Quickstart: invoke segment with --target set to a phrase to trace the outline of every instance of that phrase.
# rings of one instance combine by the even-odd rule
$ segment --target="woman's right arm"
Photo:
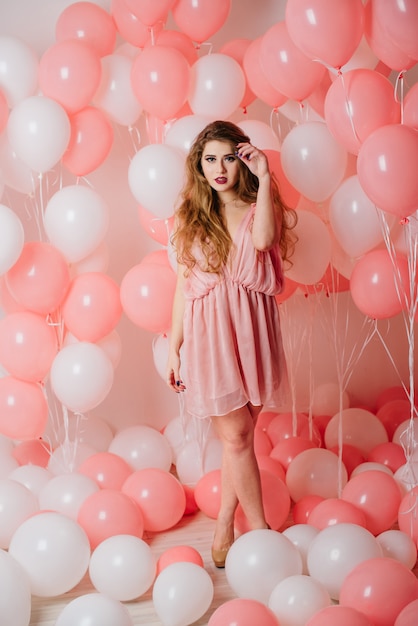
[[[172,311],[172,322],[170,334],[169,349],[167,367],[167,383],[170,388],[177,392],[183,391],[185,388],[180,376],[180,349],[183,343],[183,320],[185,307],[184,286],[185,274],[185,265],[177,264],[177,279]]]

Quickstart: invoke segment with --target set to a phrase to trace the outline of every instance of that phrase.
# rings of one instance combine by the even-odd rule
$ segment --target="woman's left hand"
[[[249,143],[241,143],[237,145],[237,155],[250,170],[254,175],[260,178],[269,173],[269,164],[266,154]]]

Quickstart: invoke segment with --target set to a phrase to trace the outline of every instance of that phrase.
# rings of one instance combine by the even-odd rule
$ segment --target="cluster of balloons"
[[[215,520],[220,506],[222,460],[216,436],[204,422],[181,419],[171,421],[162,432],[141,424],[114,432],[101,418],[87,419],[85,428],[79,430],[76,416],[72,416],[52,450],[43,439],[16,442],[0,437],[0,569],[9,588],[0,605],[2,619],[13,615],[15,626],[29,625],[32,594],[45,598],[57,597],[71,590],[88,574],[93,591],[65,604],[56,623],[79,625],[87,619],[105,624],[132,624],[125,602],[139,601],[151,589],[153,608],[163,624],[186,626],[206,615],[214,599],[214,584],[200,551],[188,543],[164,550],[158,557],[147,539],[153,533],[168,532],[185,517],[200,511]],[[227,555],[225,577],[236,599],[224,603],[210,615],[209,625],[236,623],[249,626],[256,617],[273,626],[288,621],[297,625],[327,626],[332,623],[384,626],[411,626],[408,616],[418,604],[418,580],[412,570],[417,563],[418,529],[416,522],[417,488],[413,478],[418,461],[415,453],[407,460],[408,403],[401,387],[386,390],[379,398],[374,413],[350,406],[335,414],[336,399],[328,398],[328,415],[262,412],[257,424],[255,442],[267,520],[272,530],[251,530],[240,507],[234,519],[238,537]],[[82,433],[68,465],[66,438],[78,430]],[[414,424],[414,451],[418,444],[418,424]]]
[[[219,509],[221,449],[217,437],[200,423],[173,420],[162,434],[144,426],[114,434],[105,423],[89,417],[81,431],[77,423],[109,394],[122,347],[116,328],[123,312],[136,325],[155,334],[154,362],[162,373],[175,283],[175,260],[170,245],[173,216],[181,187],[185,157],[196,134],[211,120],[245,112],[258,99],[289,124],[283,141],[267,122],[243,117],[239,124],[255,144],[266,151],[287,203],[298,208],[297,245],[281,302],[301,286],[326,284],[328,292],[349,288],[355,305],[367,316],[380,320],[416,310],[416,259],[418,199],[418,89],[413,84],[404,97],[405,76],[418,62],[418,9],[414,0],[397,3],[355,0],[287,0],[285,18],[254,40],[236,39],[207,55],[203,46],[224,24],[230,12],[232,0],[112,0],[109,12],[92,2],[72,2],[56,22],[55,41],[39,58],[25,42],[14,37],[0,36],[0,187],[41,199],[40,240],[27,242],[23,223],[11,208],[0,203],[0,303],[4,315],[0,322],[0,399],[1,479],[0,569],[9,586],[0,605],[3,621],[28,626],[31,594],[50,598],[73,589],[88,571],[96,592],[70,602],[57,620],[60,626],[96,619],[102,626],[133,623],[122,602],[136,599],[152,587],[155,610],[164,624],[186,625],[201,618],[212,602],[213,585],[196,551],[185,549],[158,563],[142,536],[171,528],[197,508],[215,519]],[[243,510],[237,510],[236,525],[242,535],[229,554],[225,573],[237,599],[220,607],[210,619],[211,626],[240,620],[240,626],[261,622],[273,626],[292,617],[294,623],[322,626],[335,623],[363,626],[409,626],[408,617],[416,608],[418,585],[412,571],[418,545],[416,459],[417,428],[405,396],[385,400],[375,412],[347,406],[310,419],[305,415],[264,415],[255,433],[266,514],[272,531],[250,532]],[[98,192],[79,180],[97,170],[110,154],[118,127],[130,129],[146,117],[149,143],[137,150],[127,169],[127,182],[138,207],[139,223],[161,248],[127,271],[119,286],[108,274],[107,236],[111,210]],[[45,433],[52,404],[48,386],[66,411],[61,438],[51,445],[39,438]],[[77,183],[53,188],[54,168],[64,168]],[[281,532],[291,513],[294,524]],[[399,73],[396,86],[390,80],[392,72]],[[171,16],[177,29],[164,26]],[[177,478],[169,471],[174,462]]]

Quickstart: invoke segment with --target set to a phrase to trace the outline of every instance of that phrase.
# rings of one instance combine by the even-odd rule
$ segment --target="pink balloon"
[[[125,534],[134,536],[142,539],[144,528],[143,516],[139,507],[132,498],[118,490],[110,489],[102,489],[88,496],[82,503],[78,512],[77,521],[87,534],[92,551],[104,540],[115,535]]]
[[[71,135],[68,147],[62,158],[62,162],[67,169],[76,176],[84,176],[90,173],[99,167],[104,161],[108,155],[113,143],[113,128],[106,116],[102,111],[93,107],[87,107],[73,115],[70,119],[71,129]]]
[[[322,496],[316,495],[307,495],[304,496],[294,504],[292,511],[293,520],[295,524],[307,524],[310,515],[317,505],[325,500]]]
[[[342,460],[347,470],[349,477],[356,467],[366,461],[367,452],[362,452],[356,445],[352,445],[344,443],[342,447]],[[332,451],[337,455],[339,455],[339,446],[337,445],[329,448]]]
[[[264,604],[256,600],[245,598],[235,598],[225,602],[218,607],[209,619],[208,626],[253,626],[257,624],[264,626],[279,626],[279,623],[273,611]]]
[[[205,513],[209,517],[213,519],[217,518],[219,512],[221,500],[221,471],[217,469],[206,473],[199,479],[194,488],[194,495],[195,501],[199,509]]]
[[[37,438],[42,435],[46,426],[48,419],[48,404],[42,389],[40,386],[34,383],[23,381],[10,376],[6,376],[0,379],[0,433],[3,435],[12,439],[24,440]]]
[[[409,90],[405,97],[404,101],[403,116],[403,123],[417,130],[418,130],[418,83],[415,83]]]
[[[394,97],[392,83],[384,76],[378,72],[370,69],[354,69],[338,76],[331,85],[326,95],[324,108],[325,120],[329,129],[336,139],[342,143],[350,153],[357,154],[363,141],[375,130],[383,125],[400,123],[400,106]]]
[[[362,613],[352,608],[339,605],[334,605],[323,609],[322,609],[309,619],[305,626],[336,626],[337,623],[340,626],[373,626],[372,622]]]
[[[110,276],[97,272],[90,272],[77,275],[73,280],[62,306],[62,316],[65,326],[77,339],[94,343],[103,338],[113,330],[119,321],[122,314],[122,307],[119,294],[119,286]]]
[[[177,49],[184,55],[190,66],[199,58],[197,50],[192,40],[184,33],[175,30],[163,29],[156,35],[155,42],[158,45],[171,47]]]
[[[292,413],[282,413],[275,416],[270,422],[267,428],[267,433],[274,447],[279,441],[293,437],[298,437],[310,440],[314,443],[319,446],[321,442],[321,438],[318,430],[306,414],[297,412],[294,416]]]
[[[92,2],[76,2],[67,7],[60,13],[55,26],[56,41],[59,42],[70,40],[79,40],[92,46],[101,57],[112,53],[116,42],[116,26],[111,16],[103,8]]]
[[[288,98],[277,90],[273,86],[269,80],[267,74],[265,74],[261,65],[260,56],[262,37],[258,37],[252,41],[245,51],[243,62],[243,67],[246,77],[248,86],[258,98],[268,105],[274,108],[278,108],[286,102]]]
[[[57,102],[70,114],[77,112],[87,106],[93,97],[99,85],[101,76],[101,67],[100,58],[96,50],[91,45],[75,39],[55,43],[46,50],[40,60],[39,67],[39,84],[44,95],[53,99]]]
[[[148,468],[141,470],[136,470],[127,478],[122,488],[122,492],[132,498],[138,505],[143,514],[144,524],[144,530],[158,532],[174,527],[180,520],[184,514],[186,503],[186,498],[184,490],[180,482],[173,474],[159,468]]]
[[[120,490],[128,477],[133,471],[132,467],[121,457],[111,452],[106,451],[91,455],[77,467],[77,472],[86,476],[92,479],[103,489],[109,489]]]
[[[401,492],[397,483],[393,476],[378,470],[368,470],[351,477],[347,484],[342,488],[341,498],[346,501],[351,503],[360,509],[364,513],[366,521],[366,528],[376,536],[392,527],[397,518],[398,511],[401,500]]]
[[[415,575],[403,564],[392,558],[383,557],[369,559],[360,563],[350,572],[342,583],[339,601],[342,606],[349,606],[359,611],[368,617],[374,626],[393,626],[401,610],[411,602],[418,599],[418,581]]]
[[[46,315],[55,311],[64,299],[70,283],[69,269],[66,260],[59,250],[52,245],[47,243],[34,241],[26,243],[18,260],[15,264],[6,274],[6,284],[12,296],[26,308],[36,313]]]
[[[418,209],[418,179],[414,165],[418,158],[418,134],[413,128],[400,124],[391,124],[380,127],[368,136],[361,146],[358,155],[357,169],[360,182],[366,193],[378,208],[403,218],[409,216]]]
[[[404,607],[398,615],[395,622],[394,626],[415,626],[417,618],[418,612],[418,599],[414,600]]]
[[[418,60],[418,43],[416,35],[418,31],[418,6],[415,0],[402,0],[402,2],[386,3],[379,2],[375,0],[371,0],[372,9],[374,17],[391,43],[396,46],[405,54],[416,61]]]
[[[285,482],[285,471],[283,467],[280,462],[274,459],[270,456],[256,453],[257,455],[257,463],[260,471],[268,471],[279,478]]]
[[[149,236],[160,244],[164,246],[168,245],[169,238],[173,228],[174,222],[174,216],[163,218],[156,217],[153,213],[144,208],[141,204],[137,206],[138,212],[139,222]]]
[[[382,62],[391,69],[400,71],[409,69],[417,62],[407,54],[395,43],[389,38],[385,29],[378,17],[378,13],[376,9],[377,2],[371,1],[366,3],[365,8],[365,26],[364,31],[366,39],[371,49]]]
[[[171,311],[175,288],[175,272],[170,268],[150,263],[145,265],[139,264],[130,269],[123,278],[120,288],[120,294],[122,306],[125,313],[134,324],[151,332],[158,333],[163,333],[168,331],[171,325]]]
[[[118,31],[122,38],[135,47],[142,48],[150,41],[151,37],[150,29],[133,13],[128,8],[124,0],[112,0],[111,7],[111,13],[116,25]]]
[[[175,48],[162,45],[147,46],[135,59],[132,66],[131,77],[133,92],[144,109],[158,118],[165,121],[174,117],[185,103],[188,95],[190,80],[190,67],[184,55]]]
[[[179,545],[167,549],[162,553],[157,562],[157,570],[156,575],[158,576],[161,571],[173,563],[182,562],[191,562],[204,568],[204,563],[201,555],[196,549],[191,546],[185,545]]]
[[[406,463],[406,458],[404,449],[400,444],[390,441],[388,442],[379,444],[370,451],[367,458],[369,462],[377,462],[389,468],[394,473],[403,465]]]
[[[54,328],[42,317],[30,312],[19,312],[5,316],[0,322],[0,362],[10,375],[28,382],[38,382],[43,380],[48,373],[58,349],[57,335]]]
[[[28,439],[27,441],[23,441],[14,446],[12,454],[13,456],[18,462],[20,466],[31,465],[35,465],[40,467],[47,468],[48,463],[51,456],[52,450],[51,446],[47,441],[40,439]]]
[[[180,30],[190,37],[190,39],[200,44],[208,39],[217,32],[226,21],[230,12],[231,4],[231,0],[177,0],[172,9],[173,18]]]
[[[338,498],[328,498],[317,504],[308,517],[308,524],[309,524],[321,530],[327,527],[335,524],[346,523],[356,524],[366,528],[366,516],[356,505]]]
[[[415,486],[403,496],[399,508],[397,520],[398,520],[399,529],[411,537],[416,544],[418,550],[418,486]]]
[[[339,68],[347,63],[357,48],[363,35],[364,21],[364,10],[362,0],[342,0],[337,3],[331,3],[326,0],[287,0],[285,18],[289,34],[295,44],[310,58],[324,62],[332,67]]]
[[[308,97],[320,83],[325,73],[326,69],[322,64],[315,62],[304,54],[294,43],[287,30],[286,23],[282,21],[275,24],[266,31],[262,38],[260,49],[260,64],[273,87],[288,98],[301,101]]]
[[[399,254],[396,259],[396,268],[387,250],[373,250],[363,256],[355,265],[350,280],[351,295],[355,304],[364,314],[376,319],[383,319],[393,317],[405,309],[405,289],[408,294],[409,277],[408,260]]]
[[[289,437],[279,441],[273,448],[270,454],[272,458],[280,462],[286,471],[291,463],[301,452],[310,449],[318,447],[312,440],[298,436],[296,437]]]
[[[290,510],[291,504],[290,494],[285,482],[279,476],[264,469],[260,469],[260,475],[262,491],[263,504],[267,522],[273,530],[280,530],[288,518]],[[235,516],[235,524],[240,533],[252,530],[240,504],[238,506]]]
[[[385,388],[378,394],[376,401],[376,410],[379,411],[381,407],[385,404],[394,400],[407,400],[406,390],[400,385],[396,386]]]
[[[250,39],[241,38],[243,39],[233,39],[224,44],[220,49],[220,53],[228,55],[235,59],[244,70],[244,59],[247,51],[252,42]],[[248,78],[244,94],[240,104],[246,113],[247,107],[255,100],[256,96],[251,89],[249,85]]]
[[[160,21],[164,22],[170,10],[175,2],[175,0],[123,0],[128,9],[144,24],[149,27],[154,25],[156,22]]]

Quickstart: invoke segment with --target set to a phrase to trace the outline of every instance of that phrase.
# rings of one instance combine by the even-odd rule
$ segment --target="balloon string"
[[[340,70],[338,75],[341,80],[343,86],[346,109],[350,123],[351,128],[356,139],[359,144],[361,144],[361,141],[356,130],[353,118],[352,106],[348,97],[348,90],[344,80],[344,75]]]
[[[400,103],[401,123],[402,125],[404,121],[404,80],[405,74],[407,70],[404,69],[398,73],[395,83],[394,90],[395,101]],[[400,95],[398,97],[398,91]]]

